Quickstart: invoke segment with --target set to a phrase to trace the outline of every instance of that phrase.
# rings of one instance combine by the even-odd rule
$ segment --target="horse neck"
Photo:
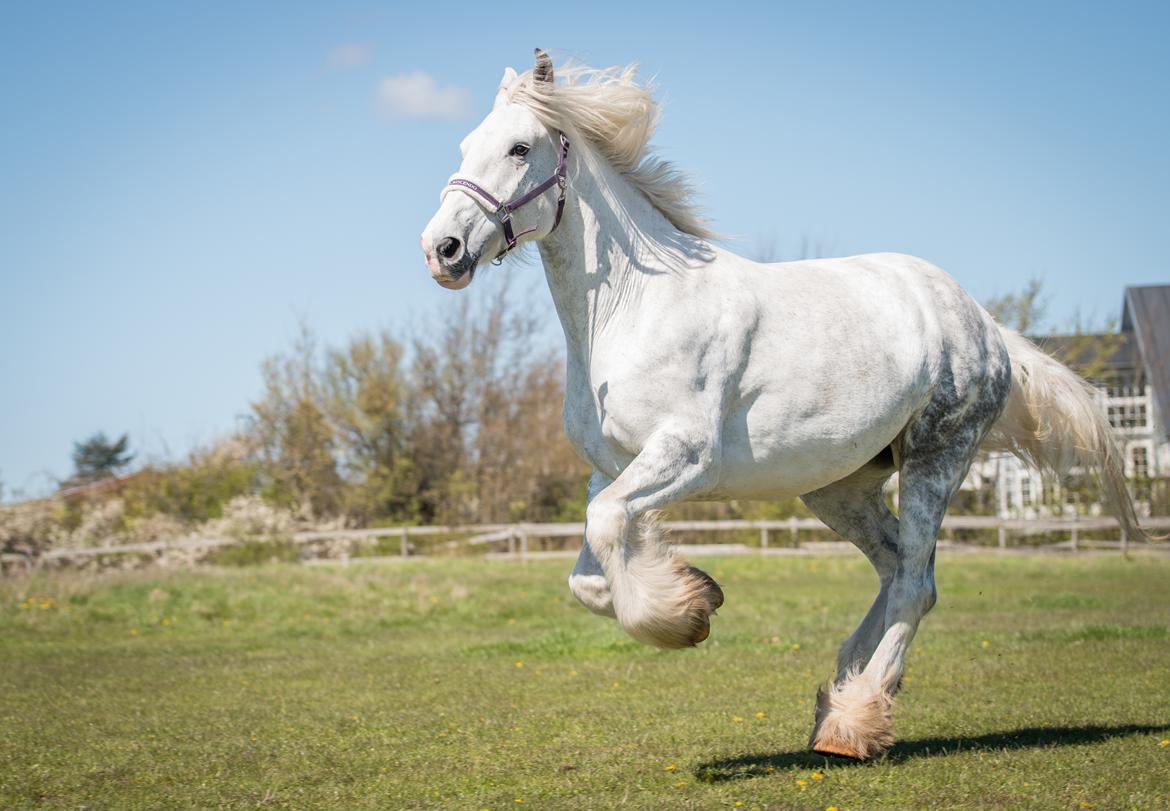
[[[578,151],[570,176],[569,200],[560,227],[538,244],[547,279],[566,337],[568,352],[586,359],[597,335],[635,309],[647,285],[657,275],[677,272],[692,263],[705,246],[700,240],[678,232],[652,204],[618,172],[596,154],[583,155]]]

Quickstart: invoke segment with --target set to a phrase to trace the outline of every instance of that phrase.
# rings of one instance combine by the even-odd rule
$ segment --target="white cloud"
[[[347,69],[361,66],[369,62],[372,56],[373,47],[366,43],[345,43],[332,48],[327,55],[327,62],[330,67],[336,69]]]
[[[462,118],[470,112],[471,104],[470,94],[465,88],[454,85],[440,86],[434,78],[425,72],[417,70],[412,72],[386,77],[379,84],[377,94],[379,106],[383,113],[393,118],[444,119],[450,120]]]

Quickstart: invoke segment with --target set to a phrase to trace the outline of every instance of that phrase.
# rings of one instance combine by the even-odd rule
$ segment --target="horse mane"
[[[583,66],[570,65],[555,68],[557,83],[549,90],[546,84],[533,82],[532,69],[519,75],[505,91],[509,102],[525,104],[546,126],[565,132],[571,141],[585,141],[627,179],[676,229],[700,238],[716,238],[694,200],[694,189],[686,176],[669,162],[655,155],[649,144],[659,121],[660,105],[653,97],[655,87],[635,81],[636,65],[596,69]]]

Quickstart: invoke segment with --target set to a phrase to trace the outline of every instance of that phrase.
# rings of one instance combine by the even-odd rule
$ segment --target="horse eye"
[[[523,157],[527,155],[530,149],[528,145],[521,143],[516,143],[511,149],[509,153],[510,156]]]

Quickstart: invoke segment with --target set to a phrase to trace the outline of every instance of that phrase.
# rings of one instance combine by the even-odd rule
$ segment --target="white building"
[[[1114,335],[1080,336],[1052,336],[1035,340],[1041,347],[1064,358],[1074,368],[1089,374],[1090,381],[1097,387],[1102,408],[1106,411],[1124,457],[1126,475],[1133,480],[1140,508],[1149,509],[1143,502],[1143,488],[1153,479],[1170,477],[1170,293],[1170,285],[1126,288],[1120,332]],[[1100,504],[1078,505],[1075,495],[1018,461],[1014,456],[996,454],[974,466],[967,486],[995,485],[997,511],[1001,517],[1030,517],[1101,511]]]

